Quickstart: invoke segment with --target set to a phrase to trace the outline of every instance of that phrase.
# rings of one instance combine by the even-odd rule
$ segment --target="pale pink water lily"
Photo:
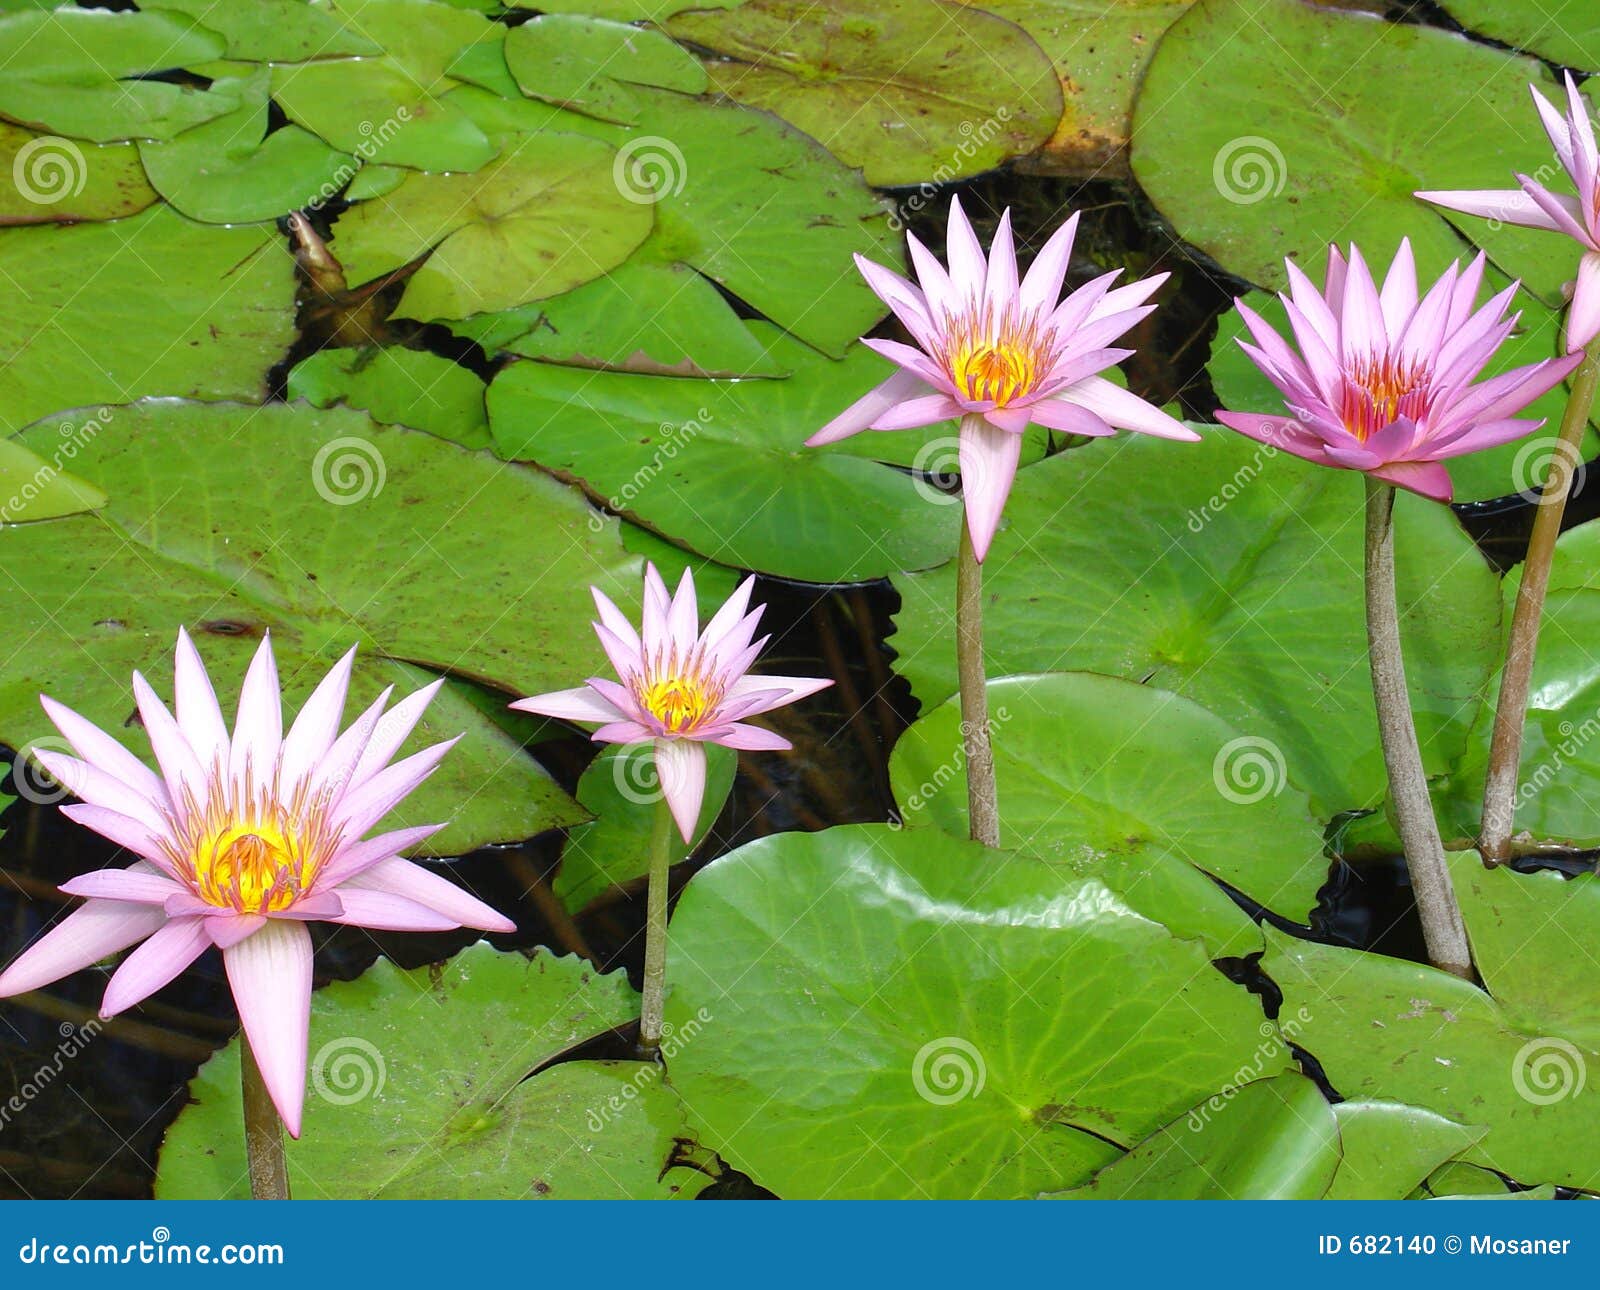
[[[1418,191],[1416,197],[1445,208],[1516,225],[1562,233],[1576,241],[1582,250],[1567,323],[1568,352],[1580,351],[1600,334],[1600,153],[1589,109],[1569,71],[1565,76],[1567,112],[1550,103],[1534,84],[1529,87],[1557,157],[1576,189],[1576,195],[1552,193],[1546,185],[1520,172],[1515,175],[1520,188],[1511,190]]]
[[[1049,240],[1019,282],[1009,209],[1004,213],[987,258],[957,199],[951,199],[948,235],[948,270],[912,235],[907,234],[918,285],[857,254],[859,271],[914,338],[916,346],[867,338],[863,342],[902,369],[806,440],[810,447],[830,443],[865,430],[898,430],[962,418],[959,451],[964,500],[977,558],[984,559],[1014,479],[1025,431],[1031,423],[1079,435],[1106,436],[1121,428],[1189,442],[1200,436],[1170,416],[1098,374],[1135,353],[1111,344],[1155,310],[1145,303],[1169,275],[1163,274],[1113,289],[1119,271],[1109,272],[1060,299],[1079,220],[1075,213]]]
[[[176,716],[136,671],[132,679],[137,708],[160,770],[156,774],[112,736],[48,696],[40,696],[45,710],[77,757],[39,749],[31,754],[82,802],[61,807],[64,814],[141,858],[130,866],[82,874],[61,889],[87,901],[0,973],[0,998],[39,988],[143,941],[112,973],[100,1012],[108,1017],[124,1011],[173,980],[210,946],[220,948],[243,1028],[277,1109],[291,1135],[301,1132],[313,959],[307,919],[386,930],[443,931],[463,926],[508,933],[515,925],[446,879],[400,857],[443,825],[416,826],[365,837],[408,794],[432,773],[455,739],[389,764],[443,681],[438,681],[388,708],[389,689],[340,734],[354,648],[331,669],[284,734],[278,673],[269,640],[263,639],[247,673],[231,735],[199,653],[181,629],[175,656]]]
[[[514,701],[512,708],[558,719],[602,723],[592,736],[596,742],[623,744],[651,741],[661,789],[685,843],[692,840],[705,794],[706,742],[741,750],[786,750],[792,746],[783,736],[747,723],[745,719],[789,704],[832,685],[830,679],[749,674],[749,670],[770,637],[754,638],[764,607],[746,613],[754,579],[747,577],[701,632],[692,573],[687,568],[673,596],[653,565],[646,565],[641,632],[636,632],[623,613],[598,588],[591,588],[599,616],[594,628],[619,680],[592,677],[584,686]]]
[[[1236,305],[1256,344],[1240,340],[1241,347],[1279,390],[1291,415],[1275,416],[1219,411],[1216,420],[1243,434],[1322,465],[1355,470],[1439,501],[1450,501],[1454,491],[1444,460],[1511,441],[1538,429],[1544,422],[1513,415],[1562,381],[1581,362],[1581,354],[1529,364],[1480,382],[1477,378],[1516,325],[1519,316],[1504,314],[1519,285],[1515,283],[1475,310],[1486,264],[1481,254],[1464,272],[1454,263],[1420,300],[1412,248],[1403,240],[1380,290],[1358,250],[1352,246],[1348,264],[1337,248],[1330,248],[1325,289],[1319,292],[1291,260],[1286,262],[1292,290],[1282,297],[1299,352],[1242,302]]]

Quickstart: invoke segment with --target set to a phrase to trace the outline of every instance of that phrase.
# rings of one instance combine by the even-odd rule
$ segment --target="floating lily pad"
[[[691,54],[659,31],[580,14],[547,14],[508,31],[503,48],[506,65],[523,94],[605,120],[630,124],[637,121],[641,107],[628,85],[654,86],[693,95],[706,91],[708,76]]]
[[[982,0],[981,7],[1020,25],[1039,44],[1054,65],[1064,96],[1063,114],[1051,137],[1030,164],[1041,169],[1092,178],[1127,172],[1132,106],[1148,63],[1166,29],[1196,2],[1192,0]]]
[[[136,145],[129,143],[94,145],[40,133],[0,121],[0,173],[11,176],[11,184],[0,189],[0,225],[10,225],[112,219],[137,213],[157,201],[157,195],[147,182]]]
[[[520,138],[515,149],[473,174],[413,175],[392,192],[358,205],[340,219],[331,248],[345,268],[352,284],[364,283],[427,255],[408,282],[396,315],[415,319],[457,318],[513,307],[567,291],[624,262],[652,228],[651,209],[620,194],[612,174],[617,153],[601,141],[570,134],[551,133]]]
[[[803,440],[851,400],[885,378],[883,360],[860,347],[841,363],[823,358],[770,327],[753,328],[779,366],[795,371],[793,378],[775,381],[711,381],[622,373],[600,373],[542,363],[516,363],[503,370],[490,386],[490,417],[497,452],[579,479],[592,498],[723,564],[817,582],[860,580],[948,560],[957,541],[960,507],[937,504],[927,488],[904,473],[840,450],[803,448]],[[940,436],[938,427],[910,439],[921,443]],[[902,446],[899,439],[865,448]]]
[[[629,1020],[638,1002],[621,972],[602,977],[578,958],[500,953],[480,942],[445,964],[405,971],[382,959],[359,979],[330,986],[313,994],[304,1136],[285,1145],[295,1198],[418,1198],[422,1199],[659,1198],[695,1195],[708,1179],[673,1165],[674,1139],[682,1133],[682,1111],[654,1068],[632,1063],[566,1062],[526,1077],[582,1040]],[[155,1189],[160,1199],[248,1197],[239,1091],[239,1045],[237,1037],[203,1066],[189,1089],[192,1101],[166,1135]]]
[[[1263,904],[1304,922],[1328,873],[1321,834],[1310,816],[1306,798],[1266,766],[1260,783],[1240,792],[1237,768],[1226,764],[1243,741],[1238,730],[1197,704],[1162,690],[1088,672],[998,678],[987,686],[1004,846],[1048,859],[1107,884],[1135,910],[1179,934],[1205,940],[1215,958],[1260,950],[1256,929],[1228,897],[1207,880],[1173,874],[1186,863],[1231,884]],[[952,698],[914,723],[897,741],[890,763],[891,783],[907,823],[931,823],[960,836],[968,831],[959,698]]]
[[[168,142],[146,141],[138,150],[150,182],[175,208],[191,218],[210,223],[248,223],[272,219],[334,196],[356,172],[355,162],[311,132],[291,124],[268,132],[270,69],[262,65],[243,80],[214,82],[238,95],[241,106]]]
[[[10,356],[0,375],[0,429],[10,431],[50,413],[95,402],[117,404],[147,395],[256,399],[264,394],[266,373],[282,356],[294,337],[294,263],[274,229],[226,229],[191,223],[160,205],[127,220],[71,226],[43,226],[0,231],[0,280],[8,283],[9,303],[0,322],[0,349]]]
[[[682,14],[667,24],[669,32],[718,56],[706,63],[716,90],[748,105],[772,111],[811,135],[847,164],[861,168],[869,183],[884,186],[950,181],[993,169],[1012,156],[1031,152],[1049,138],[1062,114],[1061,89],[1047,56],[1023,28],[985,9],[933,0],[752,0],[734,9]]]
[[[430,170],[474,171],[489,162],[498,151],[483,133],[457,109],[441,100],[458,83],[445,72],[471,44],[503,40],[503,30],[478,14],[435,0],[338,0],[333,7],[347,28],[376,43],[385,53],[380,57],[280,65],[273,70],[273,97],[294,122],[320,135],[333,146],[367,161]]]
[[[469,369],[431,353],[392,346],[326,349],[303,359],[288,375],[288,396],[324,408],[339,404],[368,411],[375,421],[421,429],[473,449],[486,447],[490,441],[483,381]]]
[[[650,843],[659,785],[650,744],[605,747],[585,771],[577,786],[577,800],[597,818],[574,829],[568,834],[553,891],[574,914],[597,899],[616,892],[648,873]],[[684,847],[674,834],[675,861],[689,856],[715,822],[731,790],[738,765],[737,752],[717,745],[707,745],[707,787],[693,843]]]
[[[97,515],[6,529],[4,572],[15,631],[33,642],[0,683],[0,740],[15,748],[51,731],[36,701],[40,691],[59,696],[148,757],[143,733],[127,725],[130,672],[139,667],[161,693],[170,693],[172,648],[178,624],[194,630],[227,703],[263,631],[271,630],[290,705],[299,705],[330,665],[353,644],[362,645],[349,708],[352,716],[386,684],[407,692],[442,672],[496,686],[503,697],[549,691],[598,670],[602,657],[590,631],[590,582],[636,603],[639,567],[575,492],[536,472],[515,469],[416,431],[377,427],[362,413],[295,406],[190,405],[158,401],[117,409],[82,446],[71,466],[112,498]],[[440,699],[415,743],[467,733],[438,772],[400,808],[406,822],[452,821],[429,848],[446,855],[582,821],[587,816],[499,727],[465,700]],[[56,425],[46,421],[20,437],[42,456],[58,442]],[[473,525],[459,522],[467,498],[477,510]]]
[[[671,925],[668,1019],[680,1027],[703,1014],[711,1019],[667,1064],[703,1145],[784,1197],[1018,1197],[1076,1185],[1171,1118],[1233,1081],[1242,1064],[1257,1060],[1263,1022],[1255,1002],[1211,967],[1202,948],[1137,915],[1097,881],[1073,878],[1039,859],[990,850],[934,831],[867,825],[766,837],[716,861],[698,874],[682,895]],[[1264,1076],[1286,1069],[1286,1058],[1263,1059]]]
[[[1494,1198],[1504,1197],[1510,1189],[1503,1178],[1489,1170],[1459,1161],[1450,1161],[1431,1174],[1420,1189],[1409,1198],[1414,1199],[1427,1199]]]
[[[1261,287],[1282,287],[1285,255],[1311,271],[1322,264],[1329,242],[1358,243],[1371,262],[1388,263],[1403,236],[1411,237],[1422,273],[1435,276],[1461,254],[1461,239],[1446,215],[1414,198],[1417,189],[1508,189],[1514,169],[1531,173],[1550,162],[1550,148],[1528,96],[1528,83],[1552,84],[1542,65],[1439,30],[1285,0],[1207,0],[1179,19],[1162,40],[1149,66],[1134,112],[1133,173],[1177,231],[1232,272]],[[1576,262],[1554,252],[1550,234],[1460,217],[1460,226],[1502,268],[1554,306]]]
[[[1309,1019],[1295,1041],[1318,1060],[1333,1088],[1348,1098],[1394,1100],[1429,1109],[1457,1123],[1488,1126],[1486,1136],[1462,1152],[1462,1158],[1530,1184],[1548,1182],[1588,1189],[1600,1188],[1600,1130],[1582,1092],[1600,1054],[1551,1031],[1520,1027],[1483,990],[1446,973],[1379,955],[1291,940],[1268,929],[1269,950],[1261,967],[1283,991],[1286,1009],[1303,1008]]]
[[[1574,5],[1565,0],[1441,0],[1441,7],[1470,30],[1560,65],[1592,71],[1600,70],[1600,15],[1588,7]]]
[[[1096,1175],[1091,1183],[1070,1191],[1053,1193],[1052,1198],[1070,1200],[1111,1199],[1214,1200],[1321,1199],[1340,1164],[1340,1136],[1333,1111],[1315,1084],[1300,1075],[1288,1074],[1251,1082],[1199,1106],[1163,1128]]]
[[[234,0],[142,0],[140,10],[162,10],[184,14],[206,29],[225,37],[228,58],[256,62],[298,63],[312,60],[381,54],[381,46],[354,30],[326,5],[302,0],[252,0],[246,5]]]
[[[1386,785],[1370,691],[1363,603],[1363,481],[1358,473],[1313,466],[1221,429],[1205,429],[1201,444],[1179,444],[1129,437],[1061,453],[1020,472],[1006,509],[1008,518],[985,563],[985,648],[989,675],[1071,669],[1118,675],[1179,693],[1210,709],[1249,740],[1236,751],[1235,763],[1309,792],[1318,817],[1382,801]],[[1404,494],[1397,503],[1397,554],[1408,677],[1427,766],[1440,774],[1459,757],[1498,651],[1497,581],[1446,507]],[[891,644],[924,707],[954,693],[954,569],[896,578],[904,603]]]
[[[681,11],[736,7],[743,0],[540,0],[539,10],[550,13],[579,13],[623,21],[647,20],[659,22]]]
[[[70,421],[63,426],[68,436],[51,453],[50,460],[12,440],[0,440],[0,523],[8,524],[58,518],[97,509],[106,503],[105,492],[65,470],[62,462],[76,456],[76,446],[70,437],[79,427]]]
[[[638,525],[599,518],[598,514],[591,524],[617,522],[622,542],[625,549],[655,564],[667,585],[675,588],[686,568],[692,568],[700,602],[707,605],[724,603],[732,594],[742,579],[740,571],[697,557]]]
[[[1356,1100],[1339,1103],[1332,1109],[1338,1125],[1341,1149],[1339,1169],[1324,1196],[1329,1199],[1401,1200],[1409,1195],[1440,1166],[1481,1138],[1486,1130],[1476,1127],[1465,1127],[1426,1109],[1392,1102]]]
[[[0,16],[0,115],[39,130],[98,142],[170,137],[235,108],[238,99],[226,93],[151,79],[152,75],[221,57],[225,47],[223,38],[183,17],[161,12],[138,13],[64,7],[51,12],[31,11]]]

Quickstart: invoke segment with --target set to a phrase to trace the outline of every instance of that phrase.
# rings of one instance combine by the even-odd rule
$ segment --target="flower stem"
[[[286,1200],[291,1198],[281,1119],[273,1103],[247,1037],[241,1034],[242,1094],[248,1168],[252,1197],[259,1200]]]
[[[986,681],[982,651],[982,567],[976,556],[969,526],[964,519],[958,561],[957,598],[957,647],[963,742],[967,777],[970,833],[973,840],[994,848],[1000,845],[999,820],[993,756],[987,709]]]
[[[1495,865],[1510,858],[1522,739],[1537,644],[1552,561],[1581,444],[1600,384],[1600,341],[1590,344],[1574,379],[1559,432],[1557,447],[1537,508],[1514,609],[1495,715],[1483,801],[1479,845],[1484,862]]]
[[[1432,806],[1409,699],[1400,638],[1393,549],[1393,487],[1366,475],[1366,610],[1372,683],[1392,801],[1430,960],[1439,969],[1471,979],[1471,955]]]
[[[663,1023],[668,912],[668,888],[673,849],[672,842],[677,829],[668,803],[664,795],[656,803],[649,856],[646,937],[642,1012],[637,1051],[641,1060],[654,1060],[660,1048]]]

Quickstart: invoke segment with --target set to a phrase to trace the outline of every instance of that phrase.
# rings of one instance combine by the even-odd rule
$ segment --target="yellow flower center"
[[[644,679],[635,692],[640,705],[670,733],[687,733],[698,727],[721,700],[720,688],[695,674],[667,674]]]
[[[960,394],[971,401],[989,401],[1001,408],[1032,392],[1048,373],[1052,359],[1052,335],[1038,327],[1034,318],[1018,318],[1008,313],[997,319],[986,309],[973,308],[969,313],[948,319],[940,355],[936,355]]]
[[[1419,421],[1428,409],[1431,392],[1428,369],[1415,363],[1405,364],[1388,355],[1359,360],[1347,370],[1341,403],[1341,419],[1346,429],[1362,443],[1401,417]]]
[[[974,401],[988,400],[1000,407],[1007,406],[1011,400],[1031,389],[1035,380],[1034,355],[1024,350],[1007,345],[986,343],[956,355],[952,361],[951,376],[958,388]]]

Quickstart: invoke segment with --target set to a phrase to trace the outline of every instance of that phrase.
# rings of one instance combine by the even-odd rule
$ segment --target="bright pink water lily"
[[[399,856],[443,827],[435,824],[364,836],[436,768],[453,739],[389,764],[442,682],[436,682],[387,709],[387,690],[340,735],[354,648],[327,674],[284,735],[278,674],[270,643],[264,639],[246,675],[231,737],[199,653],[180,629],[175,664],[176,717],[136,671],[132,680],[137,707],[161,772],[155,774],[113,737],[55,700],[40,696],[47,713],[78,757],[41,750],[32,752],[53,776],[83,801],[61,811],[141,858],[129,867],[88,873],[61,887],[87,901],[0,974],[0,998],[35,989],[143,941],[112,974],[100,1012],[109,1017],[131,1007],[174,979],[211,945],[220,949],[245,1032],[285,1126],[298,1137],[303,1107],[313,950],[306,919],[386,930],[441,931],[464,926],[509,933],[515,925],[450,882]]]
[[[916,346],[868,338],[862,342],[902,369],[806,440],[812,446],[833,442],[864,430],[897,430],[962,418],[959,451],[964,501],[978,559],[984,559],[1014,479],[1024,432],[1031,423],[1080,435],[1105,436],[1120,428],[1177,440],[1195,440],[1199,436],[1165,413],[1099,375],[1135,352],[1110,345],[1155,309],[1144,303],[1169,275],[1162,274],[1112,290],[1121,270],[1107,273],[1060,300],[1079,219],[1075,213],[1048,241],[1019,283],[1009,210],[1003,214],[988,258],[956,199],[951,200],[948,236],[948,270],[912,234],[907,237],[920,286],[857,254],[859,271],[916,340]]]
[[[743,750],[787,750],[790,741],[743,720],[794,702],[833,684],[827,679],[748,674],[768,637],[753,639],[763,608],[746,613],[754,578],[747,578],[700,632],[697,600],[691,572],[686,568],[675,595],[670,596],[654,565],[646,565],[642,631],[637,633],[619,609],[598,589],[592,588],[599,618],[594,627],[620,681],[592,677],[585,686],[518,700],[511,707],[558,719],[604,723],[592,734],[596,742],[625,744],[652,740],[660,787],[686,843],[692,840],[703,801],[706,771],[705,742]]]
[[[1544,183],[1521,173],[1515,175],[1520,187],[1515,190],[1420,191],[1414,195],[1435,205],[1508,223],[1567,234],[1583,248],[1568,318],[1567,341],[1569,352],[1584,349],[1600,332],[1600,154],[1589,109],[1570,73],[1566,74],[1567,110],[1565,114],[1545,99],[1536,86],[1529,86],[1558,160],[1576,188],[1576,195],[1552,193]]]
[[[1518,316],[1504,317],[1518,285],[1514,283],[1475,312],[1474,306],[1485,272],[1481,254],[1464,273],[1454,264],[1420,301],[1412,248],[1403,241],[1380,291],[1358,250],[1352,247],[1348,264],[1336,248],[1330,248],[1326,288],[1320,293],[1292,261],[1286,261],[1292,292],[1282,296],[1299,353],[1241,301],[1237,306],[1256,344],[1239,344],[1282,394],[1291,416],[1275,416],[1219,411],[1216,419],[1243,434],[1319,464],[1360,471],[1435,500],[1449,501],[1454,489],[1443,460],[1508,442],[1538,429],[1543,420],[1517,419],[1512,415],[1563,380],[1581,362],[1581,354],[1531,364],[1475,384],[1480,373],[1516,325]]]

